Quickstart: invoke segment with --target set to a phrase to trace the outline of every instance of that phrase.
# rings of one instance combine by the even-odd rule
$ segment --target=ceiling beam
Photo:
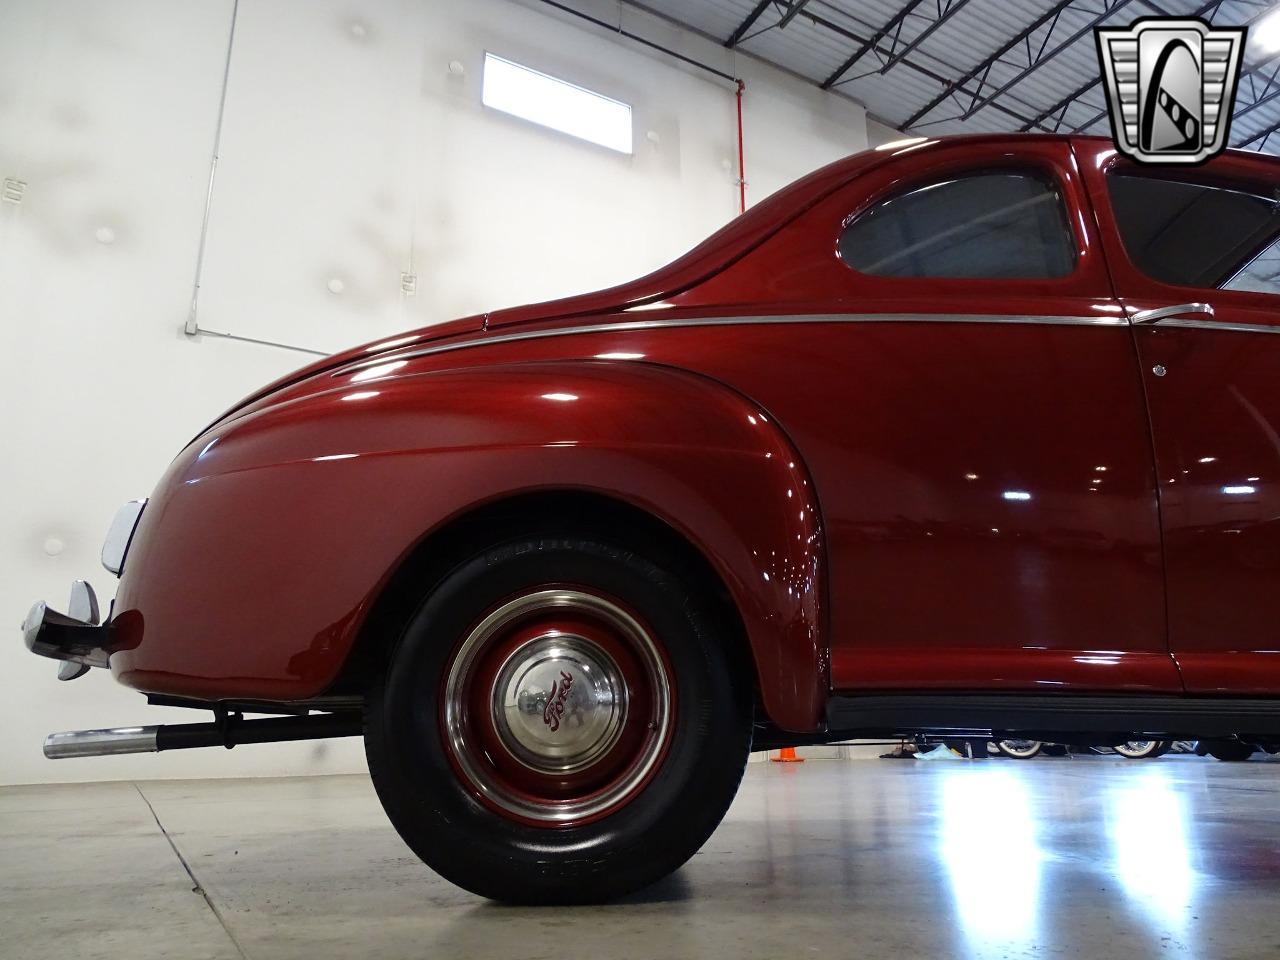
[[[1258,145],[1255,150],[1260,151],[1265,149],[1267,141],[1270,137],[1280,131],[1280,120],[1253,134],[1247,139],[1235,145],[1238,148],[1247,149],[1252,147],[1256,142]]]
[[[995,52],[960,77],[945,84],[942,92],[910,116],[901,127],[904,131],[908,130],[921,119],[957,92],[962,92],[963,85],[972,81],[980,75],[985,75],[997,61],[1015,47],[1023,42],[1042,26],[1057,17],[1074,0],[1057,0],[1052,7],[1039,17],[1029,26],[1009,40]]]
[[[1104,11],[1095,15],[1082,27],[1048,52],[1043,52],[1050,35],[1045,36],[1041,49],[1041,54],[1025,68],[1004,83],[981,101],[974,101],[961,117],[967,120],[997,97],[1003,94],[1027,77],[1044,64],[1075,43],[1112,15],[1129,4],[1133,0],[1115,0],[1108,6],[1104,4]]]
[[[1064,110],[1071,104],[1075,102],[1082,96],[1101,83],[1101,78],[1088,81],[1031,119],[1020,127],[1020,132],[1026,132],[1058,113],[1059,110]]]
[[[857,47],[854,53],[850,56],[831,74],[821,84],[821,89],[829,89],[839,81],[841,77],[869,51],[903,23],[909,14],[925,0],[911,0],[882,27]]]
[[[776,29],[784,29],[803,9],[810,0],[792,0],[788,8],[782,17],[776,25]]]
[[[857,44],[865,42],[866,38],[807,9],[801,15],[813,23]],[[905,67],[936,82],[947,84],[953,82],[937,72],[914,61],[903,59],[902,63]],[[1001,103],[994,103],[993,108],[1020,123],[1026,122],[1027,117]],[[890,51],[884,51],[876,44],[872,49],[886,54]],[[969,91],[961,86],[959,91],[968,95]]]
[[[896,50],[880,68],[879,73],[883,75],[915,49],[934,32],[942,26],[948,19],[966,6],[969,0],[950,0],[947,6],[934,21],[918,34],[909,42]]]
[[[737,45],[774,0],[760,0],[744,20],[739,25],[728,39],[724,43],[725,48],[733,48]]]

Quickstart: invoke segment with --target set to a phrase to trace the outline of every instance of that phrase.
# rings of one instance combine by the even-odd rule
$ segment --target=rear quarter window
[[[842,231],[836,248],[843,263],[860,273],[879,277],[965,279],[1051,279],[1065,277],[1075,270],[1076,248],[1062,197],[1053,181],[1036,173],[1019,171],[993,171],[966,175],[917,186],[883,200],[853,219]]]

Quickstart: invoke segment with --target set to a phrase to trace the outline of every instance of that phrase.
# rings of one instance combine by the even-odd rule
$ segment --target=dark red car
[[[750,749],[917,731],[1078,740],[1280,735],[1280,253],[1280,164],[1237,152],[1192,169],[1136,168],[1098,138],[994,136],[897,143],[834,163],[773,196],[670,266],[628,285],[561,301],[496,311],[351,350],[316,363],[244,400],[189,443],[148,500],[124,508],[103,555],[121,583],[104,624],[82,584],[66,617],[37,604],[24,629],[28,647],[64,663],[65,677],[101,665],[157,703],[212,708],[214,723],[53,735],[45,750],[55,756],[364,733],[375,786],[400,834],[439,873],[484,896],[531,902],[599,901],[634,889],[678,867],[708,838],[732,799]]]

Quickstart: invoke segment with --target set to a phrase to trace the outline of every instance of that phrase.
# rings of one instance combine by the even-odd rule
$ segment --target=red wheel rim
[[[674,686],[666,657],[645,623],[615,600],[580,588],[542,588],[510,598],[486,615],[463,639],[452,660],[441,699],[445,746],[453,766],[477,798],[503,816],[526,824],[548,827],[574,826],[607,816],[629,803],[643,788],[661,763],[674,728]]]

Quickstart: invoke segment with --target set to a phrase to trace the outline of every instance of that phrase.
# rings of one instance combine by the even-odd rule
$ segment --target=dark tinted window
[[[1058,192],[1050,182],[1035,175],[1011,172],[990,172],[938,182],[909,190],[880,203],[850,222],[839,238],[838,251],[845,263],[862,273],[885,277],[918,278],[1040,279],[1067,276],[1075,266],[1075,246]]]
[[[1280,293],[1277,260],[1280,250],[1273,249],[1280,233],[1280,210],[1273,198],[1218,186],[1132,175],[1112,175],[1108,179],[1111,202],[1125,248],[1132,262],[1147,275],[1162,282],[1188,286]]]

